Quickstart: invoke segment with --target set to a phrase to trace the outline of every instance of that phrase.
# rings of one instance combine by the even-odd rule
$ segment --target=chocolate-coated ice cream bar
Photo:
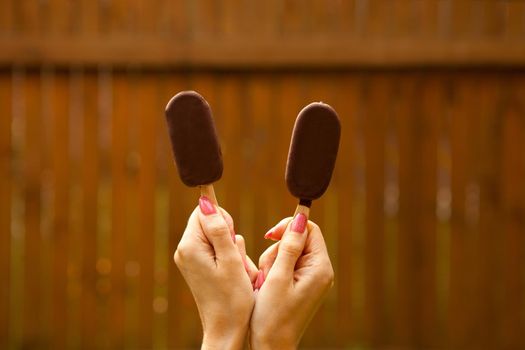
[[[184,184],[191,187],[200,186],[202,192],[216,202],[212,186],[208,186],[220,179],[223,172],[222,155],[210,107],[204,98],[195,91],[183,91],[174,96],[167,104],[165,112],[172,149],[180,178]]]
[[[340,123],[338,115],[333,108],[326,104],[319,102],[314,102],[302,109],[296,120],[292,135],[285,175],[287,186],[292,195],[299,199],[302,207],[310,207],[311,201],[317,199],[323,195],[329,185],[337,156],[340,137]]]

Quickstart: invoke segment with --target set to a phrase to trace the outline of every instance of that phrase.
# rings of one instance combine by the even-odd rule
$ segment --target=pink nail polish
[[[264,285],[265,279],[265,275],[264,270],[261,270],[262,282],[261,280],[260,287],[262,287],[263,283]]]
[[[271,239],[273,235],[273,229],[271,229],[264,235],[264,239]]]
[[[249,267],[247,261],[245,257],[242,257],[243,264],[247,273],[249,273]]]
[[[306,227],[307,219],[305,214],[301,213],[298,213],[293,220],[291,227],[291,231],[299,233],[304,233]]]
[[[264,274],[262,270],[259,270],[257,274],[257,277],[254,285],[255,289],[256,290],[260,289],[264,281]]]
[[[205,196],[201,196],[199,199],[199,206],[201,211],[204,215],[208,215],[216,213],[216,210],[214,206],[209,199]]]

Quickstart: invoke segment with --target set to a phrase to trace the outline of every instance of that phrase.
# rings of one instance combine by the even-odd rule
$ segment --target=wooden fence
[[[200,322],[191,294],[171,259],[190,211],[196,206],[198,193],[181,185],[173,165],[163,115],[164,105],[175,92],[194,88],[206,97],[213,109],[224,154],[225,172],[216,189],[220,204],[232,214],[238,232],[246,236],[248,252],[255,260],[269,243],[262,239],[267,228],[294,210],[295,201],[285,189],[284,170],[290,135],[297,112],[307,103],[321,100],[334,106],[342,120],[341,150],[331,186],[323,198],[313,204],[312,217],[322,228],[336,272],[336,283],[304,336],[304,348],[392,348],[512,349],[525,348],[525,69],[525,3],[521,1],[380,1],[248,1],[155,1],[4,1],[0,20],[0,348],[190,348],[200,346]]]

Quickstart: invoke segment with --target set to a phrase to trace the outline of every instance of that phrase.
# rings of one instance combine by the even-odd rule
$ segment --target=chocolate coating
[[[213,183],[221,178],[223,170],[222,155],[210,107],[204,98],[195,91],[183,91],[174,96],[167,104],[165,112],[172,148],[179,175],[184,184],[191,187]]]
[[[289,191],[296,197],[303,200],[313,200],[319,198],[326,190],[330,182],[337,155],[340,137],[340,123],[338,115],[333,108],[326,104],[314,102],[310,104],[301,110],[295,122],[289,151],[285,177]]]

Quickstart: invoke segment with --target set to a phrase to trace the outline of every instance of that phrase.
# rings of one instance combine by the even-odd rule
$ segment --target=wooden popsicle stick
[[[217,206],[218,206],[218,203],[215,194],[214,188],[212,184],[208,184],[208,185],[199,185],[201,196],[206,196],[211,202]]]
[[[309,207],[299,204],[298,204],[295,211],[294,216],[294,218],[297,214],[302,213],[308,218],[309,217],[310,209]]]

